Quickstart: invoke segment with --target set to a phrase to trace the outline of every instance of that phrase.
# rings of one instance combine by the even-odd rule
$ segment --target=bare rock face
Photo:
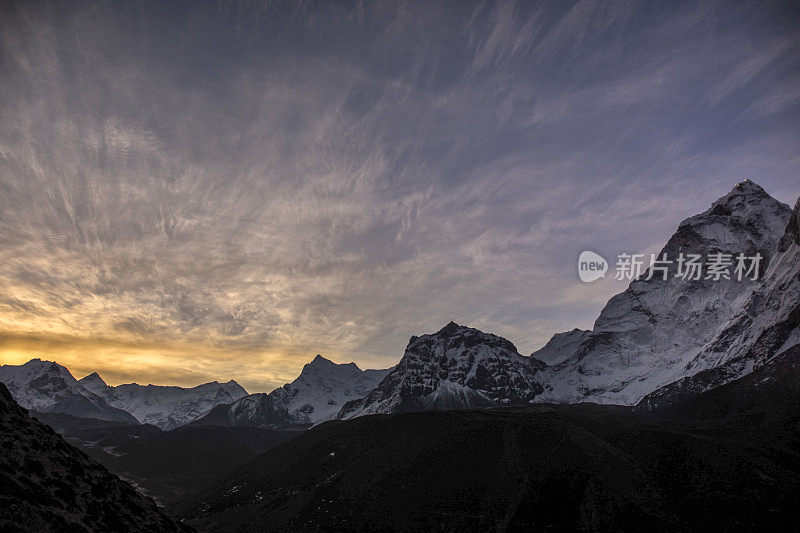
[[[365,414],[440,409],[460,409],[499,405],[521,404],[530,402],[543,390],[536,374],[547,366],[540,361],[520,355],[514,345],[504,338],[451,322],[437,333],[416,337],[412,337],[400,362],[373,391],[364,398],[345,404],[337,418],[351,418]]]
[[[161,511],[153,500],[140,494],[130,485],[87,457],[84,453],[69,445],[48,426],[32,418],[14,400],[7,388],[0,382],[0,513],[0,531],[138,531],[165,532],[192,531],[189,527],[174,521]]]

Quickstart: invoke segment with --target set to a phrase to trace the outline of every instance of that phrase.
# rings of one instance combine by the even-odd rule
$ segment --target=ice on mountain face
[[[747,301],[760,282],[747,279],[689,281],[674,277],[676,265],[672,264],[666,281],[655,275],[651,280],[640,279],[632,282],[626,291],[613,297],[602,311],[593,328],[564,361],[545,371],[546,391],[536,401],[620,403],[633,405],[645,395],[684,376],[688,365]],[[791,212],[788,206],[775,200],[750,180],[736,185],[730,193],[716,201],[706,212],[684,220],[659,255],[674,259],[681,253],[707,254],[718,252],[751,256],[760,253],[764,258],[762,266],[769,263]]]
[[[799,198],[791,217],[761,284],[752,294],[737,313],[731,318],[714,338],[686,367],[686,374],[692,375],[698,372],[740,361],[752,362],[756,368],[773,356],[791,347],[793,338],[797,339],[800,322],[800,200]]]
[[[262,427],[315,424],[334,418],[344,404],[365,395],[371,390],[385,377],[389,370],[361,370],[355,363],[337,364],[317,354],[314,360],[304,366],[297,379],[267,394],[254,394],[241,399],[225,409],[225,413],[217,416],[226,417],[230,424],[236,426],[253,426]]]
[[[164,430],[169,430],[186,424],[200,417],[218,405],[232,403],[247,395],[247,391],[234,381],[220,384],[216,381],[190,388],[167,386],[128,384],[112,387],[107,385],[96,372],[80,380],[86,388],[93,391],[111,405],[129,412],[140,422],[154,425]]]
[[[589,330],[581,330],[576,328],[570,331],[555,334],[548,342],[545,346],[530,355],[531,357],[539,360],[550,366],[556,365],[562,362],[575,352],[579,344],[585,340],[590,332]]]
[[[35,411],[64,413],[80,417],[136,423],[135,419],[128,413],[109,405],[99,396],[86,388],[74,378],[67,368],[54,362],[33,359],[22,365],[0,365],[0,382],[5,383],[17,402],[24,407]]]
[[[338,414],[337,418],[348,419],[366,414],[410,411],[437,408],[461,408],[528,403],[543,391],[536,374],[547,366],[540,361],[522,356],[508,340],[451,322],[437,333],[420,337],[412,337],[400,362],[373,391],[363,398],[346,404]]]

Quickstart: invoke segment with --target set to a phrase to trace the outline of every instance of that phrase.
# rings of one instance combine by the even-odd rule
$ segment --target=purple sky
[[[409,337],[435,331],[451,320],[505,336],[527,355],[559,330],[590,327],[606,300],[625,286],[610,279],[582,285],[575,274],[579,251],[650,253],[661,247],[682,219],[699,212],[745,177],[753,179],[779,200],[793,204],[800,186],[800,9],[791,3],[563,2],[368,2],[360,3],[158,2],[70,3],[3,2],[0,22],[0,363],[20,363],[35,355],[65,363],[79,376],[97,369],[107,380],[186,384],[235,378],[252,392],[265,391],[293,378],[316,353],[364,367],[387,367],[398,361]]]

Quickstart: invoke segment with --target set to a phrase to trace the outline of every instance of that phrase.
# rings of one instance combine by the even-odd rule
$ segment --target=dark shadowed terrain
[[[203,531],[466,531],[576,531],[648,530],[652,531],[791,530],[800,518],[800,374],[796,347],[752,374],[714,390],[688,397],[673,409],[658,411],[591,405],[540,406],[455,412],[428,412],[380,415],[326,423],[252,460],[236,474],[178,505],[174,512]]]
[[[219,477],[230,473],[261,453],[296,436],[300,432],[257,428],[190,425],[165,432],[151,425],[132,425],[88,419],[80,419],[60,414],[36,413],[36,417],[45,422],[68,440],[115,473],[133,482],[142,490],[166,505],[191,492],[207,486]]]
[[[17,405],[4,385],[0,384],[0,501],[0,531],[67,531],[72,532],[189,531],[189,528],[171,519],[149,498],[140,494],[128,483],[111,474],[102,466],[68,443],[46,425],[30,417],[26,411]]]

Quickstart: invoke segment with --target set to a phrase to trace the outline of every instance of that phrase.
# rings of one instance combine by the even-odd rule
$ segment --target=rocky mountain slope
[[[514,345],[508,340],[451,322],[437,333],[411,338],[400,362],[375,389],[363,398],[352,401],[343,406],[337,417],[343,419],[352,418],[366,414],[443,409],[457,409],[526,403],[531,402],[543,389],[536,373],[547,367],[543,362],[520,355]]]
[[[280,427],[296,425],[310,425],[334,418],[344,404],[351,400],[362,397],[380,383],[390,370],[361,370],[355,363],[337,364],[318,354],[311,362],[305,365],[297,379],[267,394],[254,394],[243,398],[230,405],[220,405],[194,423],[200,425],[218,425],[248,427]]]
[[[133,416],[124,410],[111,406],[101,397],[89,390],[72,376],[68,369],[54,362],[33,359],[22,365],[0,365],[0,382],[4,383],[19,404],[26,408],[44,412],[66,413],[74,416],[132,423],[138,422]]]
[[[109,387],[96,372],[79,380],[84,387],[102,398],[110,405],[130,413],[141,423],[152,424],[164,430],[169,430],[186,424],[198,418],[220,404],[230,404],[246,396],[246,390],[233,380],[226,383],[212,382],[190,388],[173,386],[141,385],[135,383]]]
[[[0,384],[0,483],[0,531],[148,531],[152,532],[187,531],[192,529],[173,520],[163,513],[152,500],[138,493],[131,485],[108,472],[105,468],[88,458],[84,453],[69,445],[48,426],[32,418],[16,403],[6,387]]]
[[[645,397],[636,407],[637,411],[689,418],[725,418],[732,426],[738,426],[742,416],[765,424],[769,420],[800,412],[800,344],[795,344],[762,364],[755,370],[740,377],[733,377],[725,365],[703,371],[657,390]],[[793,431],[800,430],[795,419]]]
[[[612,298],[601,312],[593,327],[562,362],[544,372],[545,392],[537,401],[574,402],[587,401],[604,403],[635,404],[652,391],[702,369],[720,364],[719,349],[731,353],[732,344],[724,347],[716,337],[726,330],[725,338],[742,335],[754,325],[741,321],[729,324],[749,301],[766,276],[774,276],[777,263],[783,261],[782,272],[789,268],[784,260],[774,256],[791,214],[789,207],[777,201],[750,180],[736,185],[732,191],[718,200],[705,212],[684,220],[659,254],[675,261],[682,254],[700,254],[705,262],[712,253],[743,254],[750,257],[760,253],[762,257],[759,279],[706,279],[707,271],[697,281],[676,277],[678,263],[669,264],[667,279],[662,279],[660,272],[648,280],[645,275],[631,283],[627,290]],[[765,315],[761,321],[765,329],[774,317]],[[780,291],[792,289],[781,285]]]

